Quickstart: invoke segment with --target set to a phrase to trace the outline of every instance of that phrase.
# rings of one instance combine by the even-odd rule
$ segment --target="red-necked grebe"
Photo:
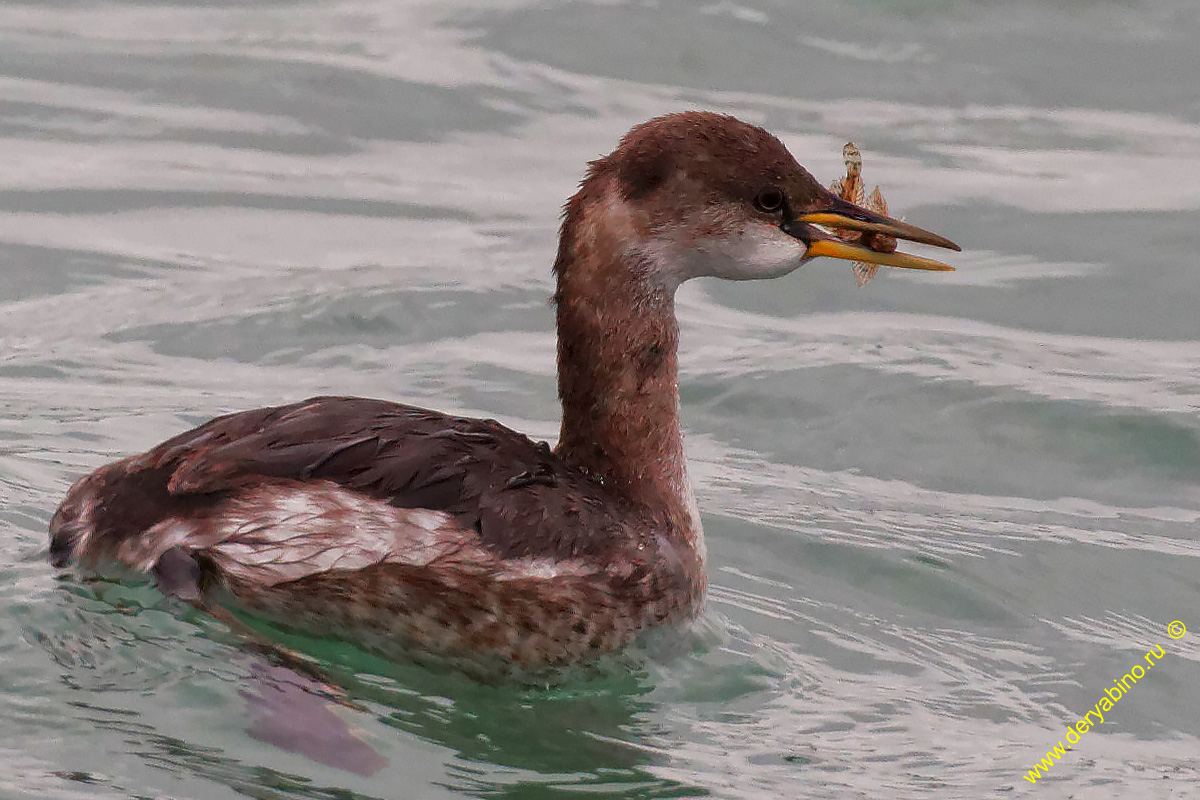
[[[740,280],[780,278],[818,255],[914,269],[951,269],[939,262],[888,250],[889,236],[958,250],[949,240],[846,201],[825,189],[766,131],[728,116],[691,111],[657,118],[631,129],[614,152],[591,163],[579,190],[566,204],[555,268],[559,386],[563,410],[560,439],[553,450],[491,420],[468,419],[378,400],[331,396],[220,417],[139,454],[101,468],[73,485],[51,522],[51,559],[59,566],[73,561],[91,569],[113,561],[151,574],[163,592],[201,605],[216,595],[291,626],[344,636],[378,649],[400,648],[453,660],[488,658],[523,666],[568,664],[614,650],[651,626],[691,619],[701,608],[706,585],[703,534],[687,476],[679,414],[675,288],[700,275]],[[862,233],[862,244],[843,242],[823,229]]]

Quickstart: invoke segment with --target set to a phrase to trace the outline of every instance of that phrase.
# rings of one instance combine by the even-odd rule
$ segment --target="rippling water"
[[[1200,791],[1200,543],[1200,341],[1197,320],[1200,183],[1200,11],[1193,0],[1136,4],[1020,2],[477,2],[77,2],[44,0],[0,7],[0,527],[0,794],[4,797],[548,797],[581,792],[604,797],[1193,797]],[[589,159],[607,151],[633,122],[692,106],[727,111],[772,128],[823,182],[839,175],[841,143],[853,138],[895,212],[964,244],[954,275],[886,274],[858,291],[846,263],[819,262],[772,284],[695,283],[681,291],[684,415],[710,550],[711,603],[695,630],[549,688],[494,687],[375,659],[344,644],[295,640],[334,676],[350,702],[328,705],[303,679],[248,652],[225,626],[136,585],[88,585],[47,566],[45,526],[64,489],[81,473],[222,412],[331,393],[358,393],[490,416],[544,438],[556,434],[549,277],[559,208]],[[1023,775],[1155,643],[1168,653],[1035,787]],[[1191,637],[1168,639],[1167,622],[1192,623]]]

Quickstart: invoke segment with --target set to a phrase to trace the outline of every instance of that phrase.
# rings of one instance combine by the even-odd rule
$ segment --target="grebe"
[[[103,467],[75,483],[52,519],[50,557],[58,567],[75,561],[90,570],[113,561],[151,575],[162,592],[206,608],[231,603],[288,626],[352,639],[370,648],[469,663],[483,658],[521,667],[562,666],[615,650],[649,627],[694,618],[706,593],[705,551],[698,511],[688,482],[679,416],[675,290],[684,280],[705,275],[741,281],[781,277],[818,255],[916,269],[950,270],[946,264],[894,251],[894,237],[959,250],[945,238],[847,202],[819,185],[775,137],[758,127],[715,113],[689,112],[658,117],[633,128],[611,154],[592,162],[578,192],[566,203],[555,265],[561,435],[553,450],[491,420],[468,419],[379,400],[329,396],[219,417],[140,454]],[[822,228],[862,233],[860,244],[840,241]]]

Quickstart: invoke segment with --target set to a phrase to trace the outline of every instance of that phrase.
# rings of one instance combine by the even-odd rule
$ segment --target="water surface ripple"
[[[1200,464],[1197,214],[1200,209],[1200,12],[1192,0],[1137,4],[918,2],[395,0],[55,1],[0,7],[0,563],[0,795],[7,797],[612,797],[1193,797],[1200,789],[1200,651],[1195,638],[1167,639],[1165,623],[1179,618],[1196,630]],[[854,139],[895,212],[963,243],[954,275],[886,274],[857,291],[847,265],[817,262],[771,285],[698,283],[681,290],[683,411],[710,551],[711,597],[705,616],[685,635],[660,637],[555,686],[494,686],[379,660],[342,643],[285,638],[320,661],[353,703],[345,706],[244,648],[227,627],[136,584],[87,584],[46,564],[46,524],[63,491],[80,474],[220,413],[331,392],[383,397],[497,418],[543,439],[556,435],[550,274],[559,208],[590,158],[607,151],[629,125],[665,110],[718,108],[771,127],[823,182],[839,174],[841,144]],[[1152,644],[1169,653],[1036,787],[1023,776]]]

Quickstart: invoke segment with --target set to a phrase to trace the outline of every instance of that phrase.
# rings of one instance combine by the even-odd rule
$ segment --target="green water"
[[[703,797],[743,798],[1190,797],[1200,793],[1200,525],[1200,92],[1200,7],[1190,0],[1151,3],[949,2],[399,2],[66,2],[0,4],[0,798],[216,798]],[[324,393],[362,394],[492,417],[546,439],[557,433],[550,289],[558,210],[590,159],[610,150],[628,126],[661,112],[696,107],[726,111],[770,127],[824,183],[839,176],[842,143],[853,138],[894,213],[962,243],[953,275],[887,273],[857,290],[847,264],[819,261],[770,284],[698,282],[681,290],[683,416],[709,547],[711,599],[698,625],[550,686],[491,686],[409,664],[389,664],[341,643],[287,639],[314,657],[349,702],[329,705],[217,622],[138,585],[88,584],[48,567],[45,530],[54,507],[75,477],[217,414]],[[1035,787],[1023,776],[1153,644],[1168,653]],[[264,714],[319,743],[289,747],[261,732]],[[1171,619],[1193,625],[1193,635],[1167,638]]]

